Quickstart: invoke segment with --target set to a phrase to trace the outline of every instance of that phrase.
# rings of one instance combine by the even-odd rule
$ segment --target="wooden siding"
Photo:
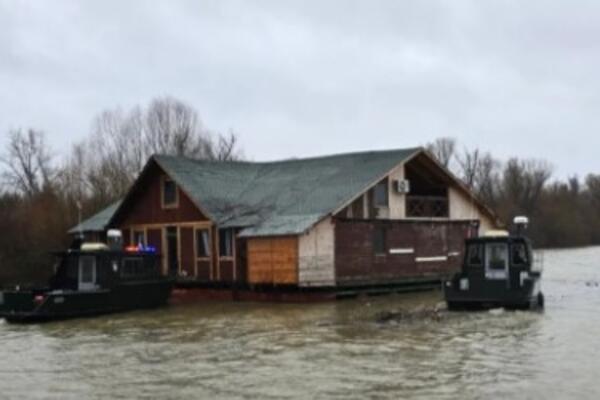
[[[271,284],[275,285],[286,284],[298,284],[298,239],[295,237],[286,237],[284,238],[256,238],[248,239],[247,244],[247,252],[248,264],[247,269],[249,284]]]
[[[248,261],[247,258],[247,240],[244,238],[237,238],[235,242],[236,262],[236,281],[245,283],[248,281],[247,270]]]
[[[299,237],[299,286],[305,287],[328,286],[333,286],[335,283],[334,258],[334,226],[331,219],[327,218],[312,228],[305,234]]]
[[[202,221],[206,221],[209,219],[199,211],[196,206],[182,190],[177,186],[179,200],[178,207],[174,208],[162,208],[162,187],[161,183],[165,176],[164,172],[156,165],[153,165],[132,190],[131,196],[129,196],[116,217],[114,223],[119,226],[125,226],[151,224],[172,224],[181,222]]]
[[[214,229],[211,222],[181,189],[177,186],[177,202],[174,206],[164,207],[162,203],[162,182],[168,177],[157,164],[152,164],[132,189],[125,202],[114,218],[113,225],[122,229],[125,242],[129,244],[133,230],[145,232],[147,243],[155,247],[162,255],[163,273],[167,273],[165,232],[167,227],[172,226],[178,228],[179,274],[189,278],[196,278],[203,281],[216,280],[217,274],[211,269],[216,268],[218,260],[214,255],[214,248],[211,254],[212,259],[198,259],[196,255],[194,230],[198,228],[210,229],[212,234],[211,240],[214,247]]]
[[[219,282],[225,282],[230,283],[234,281],[234,263],[233,259],[229,258],[230,259],[220,259],[219,266]]]
[[[439,277],[453,273],[459,269],[463,258],[464,248],[464,240],[470,233],[470,221],[363,221],[337,220],[335,226],[335,259],[336,281],[337,285],[370,284],[382,284],[396,282],[405,279]],[[385,228],[386,254],[374,254],[373,245],[374,230],[378,227]],[[428,261],[432,257],[448,257],[447,261]],[[408,254],[393,254],[394,251]]]
[[[191,227],[181,227],[179,231],[180,235],[180,252],[181,250],[180,259],[180,271],[184,276],[189,277],[193,277],[196,275],[194,239],[194,229]]]
[[[198,260],[196,261],[197,273],[197,278],[198,280],[203,282],[210,281],[211,279],[211,264],[210,260]]]

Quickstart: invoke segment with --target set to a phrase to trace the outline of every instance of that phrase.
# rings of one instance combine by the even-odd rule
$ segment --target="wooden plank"
[[[185,273],[187,277],[194,277],[196,268],[195,267],[194,234],[193,228],[187,227],[180,227],[180,236],[181,264],[180,269]]]
[[[284,238],[258,238],[248,239],[247,243],[248,255],[248,282],[252,284],[297,284],[298,280],[298,242],[296,237],[286,237]]]

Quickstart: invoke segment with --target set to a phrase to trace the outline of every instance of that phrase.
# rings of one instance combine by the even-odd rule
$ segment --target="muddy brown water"
[[[347,399],[381,398],[430,399],[587,399],[600,398],[600,247],[561,251],[546,251],[543,287],[546,295],[546,311],[542,313],[512,312],[489,312],[445,315],[439,322],[431,319],[376,323],[377,315],[386,311],[432,307],[442,299],[440,293],[433,292],[304,305],[213,302],[83,320],[23,326],[0,323],[0,398],[102,399],[107,398],[207,398],[255,399],[316,398]]]

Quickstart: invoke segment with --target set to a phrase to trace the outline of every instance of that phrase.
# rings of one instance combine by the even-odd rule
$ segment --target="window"
[[[233,256],[233,230],[229,229],[220,229],[219,232],[219,255],[222,257],[229,257]]]
[[[133,240],[132,244],[135,245],[140,245],[140,244],[144,246],[146,245],[145,232],[143,231],[133,231]]]
[[[385,228],[381,227],[375,227],[373,239],[373,247],[375,255],[382,255],[386,254],[387,250],[386,241],[386,232]]]
[[[529,262],[528,252],[525,243],[514,243],[511,247],[511,264],[514,266],[526,266]]]
[[[196,258],[205,258],[210,257],[211,252],[210,249],[210,240],[209,231],[206,229],[197,229],[196,232]]]
[[[95,283],[95,266],[96,258],[91,256],[82,256],[80,259],[80,283]]]
[[[472,267],[479,267],[483,266],[483,253],[484,247],[480,244],[472,244],[468,246],[467,255],[467,264]]]
[[[488,270],[506,270],[508,262],[508,247],[506,243],[491,243],[486,246],[486,262]]]
[[[175,182],[169,178],[165,178],[162,183],[162,204],[163,208],[172,208],[177,206],[178,201],[178,197],[177,186]]]
[[[386,207],[389,205],[388,192],[388,181],[389,180],[385,179],[379,183],[375,186],[374,201],[376,207]]]

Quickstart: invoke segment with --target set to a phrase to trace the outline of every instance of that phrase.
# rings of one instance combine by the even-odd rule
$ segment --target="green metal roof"
[[[295,159],[273,162],[225,162],[201,161],[169,156],[153,156],[157,162],[208,215],[214,221],[221,227],[246,227],[239,236],[269,236],[301,233],[369,187],[400,163],[422,149],[410,149],[355,153],[303,159]]]
[[[78,225],[72,228],[67,232],[70,234],[74,234],[80,232],[93,232],[104,231],[108,224],[111,218],[121,203],[121,201],[119,200],[86,220],[82,222]]]
[[[195,203],[220,227],[243,227],[240,236],[274,236],[298,234],[302,233],[367,189],[396,166],[421,150],[420,148],[398,150],[363,152],[302,159],[294,159],[272,162],[227,162],[201,161],[180,157],[157,155],[152,157]],[[86,227],[95,226],[104,228],[118,208],[114,205],[81,224]]]

